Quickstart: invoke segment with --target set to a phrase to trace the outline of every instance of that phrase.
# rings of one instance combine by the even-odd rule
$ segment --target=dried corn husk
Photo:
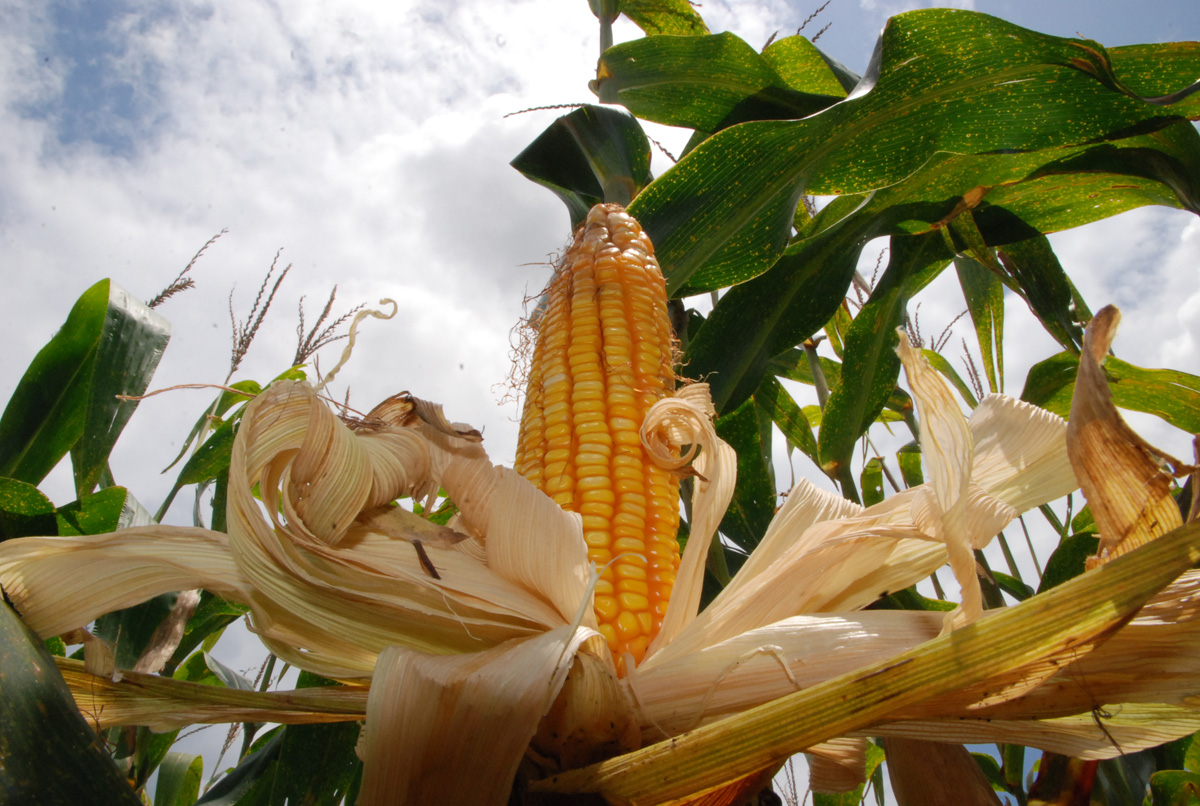
[[[1000,806],[1000,801],[978,765],[962,745],[905,738],[885,738],[883,744],[887,759],[887,767],[894,794],[900,806]]]
[[[642,742],[673,737],[675,751],[653,746],[556,779],[557,789],[598,789],[610,797],[689,798],[769,768],[795,750],[837,748],[845,735],[875,729],[927,739],[930,724],[952,725],[960,733],[1097,754],[1111,751],[1111,741],[1082,724],[1097,704],[1128,703],[1106,723],[1124,746],[1139,747],[1194,730],[1198,578],[1182,577],[1125,624],[1153,588],[1166,584],[1194,558],[1195,530],[1184,530],[1087,578],[940,638],[940,614],[855,611],[886,591],[906,587],[947,561],[947,541],[979,548],[1018,513],[1074,489],[1062,420],[1018,401],[991,395],[966,420],[916,362],[914,390],[924,427],[922,448],[938,468],[930,483],[865,510],[800,485],[733,583],[698,617],[696,612],[705,554],[733,489],[734,456],[713,432],[706,389],[696,384],[657,405],[642,432],[647,447],[670,463],[681,446],[698,445],[692,531],[663,631],[642,665],[618,683],[608,655],[587,649],[596,639],[588,584],[592,577],[578,521],[506,468],[493,466],[471,429],[408,417],[402,427],[381,417],[354,432],[335,419],[306,384],[278,383],[250,404],[231,464],[230,535],[160,526],[92,538],[12,540],[0,545],[0,581],[35,630],[50,636],[162,591],[203,586],[250,606],[255,631],[285,660],[329,677],[373,682],[363,752],[368,761],[371,804],[398,787],[420,803],[427,770],[464,768],[465,753],[493,752],[479,780],[501,790],[548,712],[578,741],[535,744],[550,765],[582,763],[637,743],[632,729],[595,730],[601,719],[634,721]],[[362,687],[345,703],[320,698],[224,700],[133,675],[97,688],[89,701],[85,677],[71,677],[80,704],[111,719],[171,726],[187,720],[270,718],[298,721],[362,718]],[[441,486],[462,510],[452,529],[434,528],[386,506],[399,495],[423,496]],[[584,684],[562,685],[572,668],[585,668]],[[1153,686],[1140,671],[1148,663],[1164,670]],[[463,731],[486,743],[467,752]],[[654,780],[638,765],[653,760]],[[479,786],[463,797],[485,797]]]
[[[1115,408],[1101,364],[1114,341],[1121,314],[1114,306],[1106,306],[1095,315],[1086,330],[1071,410],[1067,444],[1071,460],[1099,531],[1101,540],[1097,556],[1091,565],[1101,563],[1135,548],[1179,526],[1183,521],[1177,505],[1171,494],[1172,476],[1189,474],[1194,469],[1151,446],[1127,425]]]

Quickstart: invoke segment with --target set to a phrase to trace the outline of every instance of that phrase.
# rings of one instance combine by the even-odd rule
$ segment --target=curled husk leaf
[[[1194,469],[1151,446],[1127,425],[1116,409],[1101,364],[1113,343],[1120,318],[1119,310],[1110,305],[1097,312],[1086,329],[1070,414],[1067,445],[1072,463],[1100,534],[1098,554],[1088,565],[1093,567],[1139,546],[1181,525],[1182,518],[1171,492],[1172,476],[1189,473]]]

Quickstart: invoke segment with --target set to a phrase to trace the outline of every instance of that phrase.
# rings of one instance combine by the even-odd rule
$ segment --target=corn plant
[[[562,115],[512,165],[565,201],[576,235],[553,279],[536,325],[517,469],[492,464],[478,431],[448,421],[439,406],[399,394],[358,418],[339,418],[300,374],[230,388],[199,422],[178,485],[217,483],[213,528],[157,526],[105,475],[105,460],[132,406],[111,401],[146,389],[166,327],[102,283],[82,298],[63,331],[35,360],[0,422],[0,579],[8,606],[0,610],[0,775],[8,792],[35,802],[137,802],[152,771],[160,770],[154,803],[743,803],[761,797],[789,756],[807,752],[817,803],[859,802],[884,757],[901,803],[1063,802],[1093,792],[1128,800],[1175,803],[1200,789],[1196,659],[1196,468],[1146,445],[1121,419],[1116,406],[1150,412],[1189,432],[1200,432],[1200,377],[1137,367],[1110,357],[1120,314],[1109,305],[1091,313],[1045,236],[1151,203],[1200,213],[1199,45],[1182,43],[1116,48],[1044,35],[977,13],[930,8],[889,20],[865,75],[854,75],[798,33],[756,50],[731,33],[711,35],[693,5],[675,0],[594,0],[603,47],[594,88],[600,102]],[[1036,591],[1019,574],[980,569],[980,551],[1020,517],[1081,489],[1089,505],[1064,523]],[[962,286],[982,365],[964,382],[937,343],[922,345],[912,303],[950,265]],[[205,653],[225,625],[246,614],[273,657],[304,670],[296,690],[270,692],[238,678]],[[1002,394],[1004,289],[1020,297],[1062,349],[1029,372],[1020,400]],[[237,766],[203,794],[199,758],[169,751],[177,731],[200,722],[247,725]],[[779,505],[770,452],[775,432],[837,485],[839,496],[801,479]],[[678,163],[655,178],[641,119],[694,131]],[[35,486],[70,451],[80,500],[55,508]],[[854,458],[877,423],[913,437],[894,457]],[[888,261],[876,283],[856,275],[864,245],[889,238]],[[915,586],[948,564],[962,601],[926,597]],[[647,36],[612,46],[610,25],[626,14]],[[1043,751],[1037,781],[1025,785],[1026,747]],[[806,406],[780,380],[812,385],[818,404]],[[997,744],[999,760],[972,757],[964,745]],[[65,658],[65,640],[86,645],[82,658]],[[711,293],[716,303],[704,314],[689,301]],[[183,608],[176,591],[204,590]]]

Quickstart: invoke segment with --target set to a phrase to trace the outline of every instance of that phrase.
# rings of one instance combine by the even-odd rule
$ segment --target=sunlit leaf
[[[1181,770],[1160,770],[1152,775],[1150,782],[1150,806],[1187,806],[1200,800],[1200,774]]]
[[[787,85],[800,92],[843,97],[857,84],[861,77],[827,55],[804,36],[797,35],[778,38],[763,49],[761,55]]]
[[[124,525],[122,519],[126,509],[128,493],[124,487],[109,487],[58,508],[55,512],[57,523],[57,533],[65,535],[94,535],[114,531]]]
[[[711,132],[732,124],[753,120],[801,118],[834,104],[844,92],[833,95],[819,95],[799,92],[789,86],[761,55],[734,34],[727,32],[703,37],[648,37],[617,45],[603,54],[598,70],[602,79],[615,81],[620,102],[638,117],[664,124]]]
[[[1114,404],[1121,408],[1153,414],[1185,431],[1200,434],[1200,377],[1175,370],[1142,368],[1128,363],[1115,356],[1108,356],[1103,366]],[[1029,371],[1021,398],[1064,417],[1069,413],[1079,364],[1078,356],[1063,352],[1035,364]]]
[[[1122,83],[1143,97],[1159,97],[1174,93],[1196,82],[1195,64],[1200,55],[1200,44],[1196,41],[1130,45],[1112,48],[1107,51],[1115,72]],[[1182,113],[1194,118],[1200,115],[1200,93],[1179,100]]]
[[[900,448],[896,454],[898,464],[906,487],[914,487],[924,483],[923,472],[921,462],[921,453],[919,443],[914,440]]]
[[[871,506],[881,502],[884,498],[882,463],[879,457],[872,457],[863,467],[860,477],[860,484],[863,506]]]
[[[981,14],[945,9],[929,9],[893,17],[885,28],[878,53],[861,86],[864,91],[804,120],[752,122],[726,129],[704,142],[643,192],[630,209],[653,239],[672,294],[685,287],[722,287],[763,272],[784,250],[797,201],[802,193],[825,195],[856,193],[893,185],[918,170],[937,151],[965,154],[1003,152],[1019,163],[1036,150],[1078,146],[1127,133],[1137,127],[1147,133],[1176,122],[1182,114],[1171,106],[1152,105],[1116,89],[1102,48],[1093,42],[1047,37]],[[997,109],[1004,109],[1003,124],[997,124]],[[1044,126],[1049,115],[1061,125]]]
[[[649,36],[660,35],[702,35],[710,33],[707,26],[693,5],[686,0],[624,0],[621,4],[621,13],[625,15]]]
[[[11,478],[0,477],[0,541],[18,537],[37,535],[52,535],[57,533],[57,526],[54,519],[55,508],[49,499],[34,485]]]

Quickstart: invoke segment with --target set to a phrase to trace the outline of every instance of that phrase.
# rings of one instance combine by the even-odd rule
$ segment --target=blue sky
[[[198,287],[161,307],[176,329],[154,386],[224,381],[228,365],[229,301],[242,316],[276,250],[295,267],[237,378],[269,379],[286,366],[294,349],[295,309],[303,296],[311,318],[337,283],[339,310],[389,297],[400,302],[398,319],[365,325],[355,357],[341,375],[362,408],[402,389],[445,404],[449,416],[483,427],[493,460],[509,463],[515,448],[517,408],[499,404],[510,364],[510,330],[548,276],[547,258],[567,241],[567,219],[559,201],[509,168],[507,163],[555,117],[555,111],[505,116],[528,107],[586,101],[597,54],[597,26],[584,0],[269,2],[0,0],[0,260],[7,291],[0,305],[8,347],[0,356],[0,395],[6,398],[35,352],[60,325],[76,296],[106,275],[145,300],[164,287],[210,235],[229,229],[192,272]],[[1061,260],[1094,308],[1115,301],[1126,313],[1116,351],[1132,363],[1200,372],[1200,224],[1181,211],[1152,209],[1054,237]],[[1200,4],[1193,0],[976,0],[957,4],[1056,35],[1084,35],[1110,45],[1200,38]],[[144,402],[113,457],[114,473],[153,511],[172,482],[160,473],[211,394],[181,391]],[[804,32],[832,23],[818,44],[850,68],[862,71],[886,17],[925,4],[900,0],[835,0]],[[705,0],[701,10],[714,30],[733,30],[754,46],[794,31],[818,3],[775,0]],[[1018,303],[1008,306],[1008,391],[1018,393],[1027,367],[1056,350]],[[965,307],[950,280],[930,288],[922,298],[922,323],[938,331]],[[1175,455],[1191,455],[1186,436],[1143,418],[1134,422]],[[221,646],[235,668],[257,663],[261,650]],[[650,126],[652,135],[677,154],[688,133]],[[46,490],[58,504],[72,498],[66,473],[57,473]],[[175,523],[190,523],[190,503],[181,496],[169,516]],[[322,366],[331,367],[341,347],[323,354]],[[618,40],[636,35],[627,24],[617,26]],[[869,246],[863,260],[872,266],[879,246]],[[669,165],[656,154],[655,173]]]

